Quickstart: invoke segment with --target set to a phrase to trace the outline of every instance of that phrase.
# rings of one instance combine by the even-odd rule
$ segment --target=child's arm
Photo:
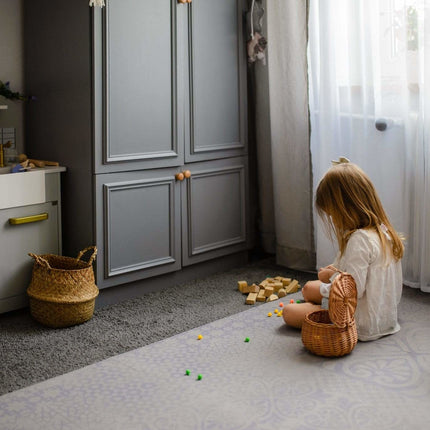
[[[356,284],[357,292],[357,298],[361,298],[364,294],[368,269],[372,261],[374,261],[376,253],[374,247],[364,232],[358,230],[351,236],[348,242],[343,256],[342,257],[339,269],[352,275]]]
[[[330,278],[336,273],[336,269],[334,266],[330,265],[319,269],[318,276],[318,278],[321,282],[326,283],[330,283]]]

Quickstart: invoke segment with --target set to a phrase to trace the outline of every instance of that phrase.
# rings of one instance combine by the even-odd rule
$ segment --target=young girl
[[[402,287],[402,277],[401,260],[404,249],[402,240],[393,228],[389,221],[374,187],[367,175],[357,166],[346,161],[330,168],[321,181],[316,191],[316,209],[328,228],[335,234],[339,247],[339,252],[333,264],[319,270],[318,280],[307,282],[301,291],[306,303],[287,305],[282,312],[286,324],[300,328],[306,314],[327,306],[331,283],[338,274],[335,269],[346,272],[352,275],[356,283],[358,301],[355,316],[359,340],[364,341],[377,339],[382,336],[392,334],[400,330],[397,318],[397,307],[401,297]]]

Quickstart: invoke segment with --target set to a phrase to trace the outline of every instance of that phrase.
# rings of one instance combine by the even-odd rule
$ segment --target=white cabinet
[[[27,302],[26,290],[30,282],[32,269],[34,260],[28,256],[29,252],[36,254],[61,254],[61,209],[60,186],[60,172],[66,170],[62,168],[48,169],[45,172],[44,182],[45,186],[44,202],[0,209],[0,239],[1,247],[0,270],[0,313],[6,312],[26,306]],[[17,173],[12,175],[18,179],[28,173]]]

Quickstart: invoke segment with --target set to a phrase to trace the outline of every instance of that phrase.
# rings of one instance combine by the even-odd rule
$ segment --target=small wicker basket
[[[354,315],[357,304],[357,296],[356,285],[353,277],[349,274],[345,272],[340,272],[340,275],[336,277],[331,286],[329,298],[329,310],[321,310],[309,313],[305,318],[302,328],[302,341],[305,347],[311,352],[317,355],[328,357],[339,357],[350,353],[357,343],[357,332]]]
[[[70,326],[82,323],[92,318],[95,304],[95,299],[100,292],[96,286],[92,264],[97,254],[97,247],[89,247],[79,252],[77,258],[49,254],[43,255],[28,254],[35,259],[31,281],[27,291],[30,301],[30,311],[34,319],[47,326],[57,328]],[[82,256],[91,249],[92,253],[87,262],[81,260]]]

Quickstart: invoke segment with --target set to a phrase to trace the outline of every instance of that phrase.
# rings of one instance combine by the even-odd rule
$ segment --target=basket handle
[[[35,259],[38,264],[42,266],[44,266],[48,269],[52,269],[48,261],[42,257],[42,256],[31,253],[28,253],[29,256]]]
[[[93,262],[97,254],[97,250],[96,246],[90,246],[80,251],[76,259],[80,261],[82,257],[87,251],[91,250],[93,251],[88,261],[88,263],[90,266]]]

